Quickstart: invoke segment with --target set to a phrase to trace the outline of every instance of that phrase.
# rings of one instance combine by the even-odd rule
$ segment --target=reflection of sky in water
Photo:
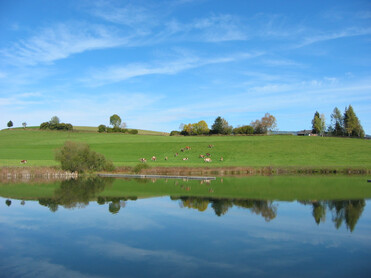
[[[368,201],[353,232],[348,231],[344,224],[337,230],[334,225],[331,213],[327,213],[325,222],[315,223],[312,213],[312,206],[291,202],[273,202],[278,206],[276,218],[268,222],[261,216],[239,207],[231,207],[226,214],[218,217],[210,207],[204,212],[180,207],[180,200],[172,201],[167,197],[130,201],[116,214],[109,214],[108,204],[100,205],[94,202],[82,209],[65,209],[61,207],[55,213],[33,201],[27,201],[23,207],[20,200],[13,200],[9,208],[5,203],[6,199],[0,198],[0,274],[5,277],[224,277],[273,277],[369,277],[371,270],[369,262],[371,255],[371,212]]]

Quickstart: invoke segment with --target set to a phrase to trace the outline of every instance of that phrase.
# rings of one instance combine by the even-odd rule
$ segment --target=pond
[[[367,177],[323,176],[281,177],[271,177],[219,178],[215,181],[207,182],[179,180],[139,180],[91,178],[59,182],[4,182],[0,184],[0,272],[3,277],[326,277],[371,277],[371,204],[371,184],[367,182]]]

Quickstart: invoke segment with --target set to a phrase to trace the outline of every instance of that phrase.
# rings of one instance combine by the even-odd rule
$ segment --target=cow
[[[178,155],[178,153],[175,153],[174,156],[177,157]]]
[[[21,160],[20,163],[22,164],[26,164],[27,162],[27,160]]]
[[[199,157],[200,158],[205,158],[205,155],[200,154]]]
[[[140,158],[140,162],[144,163],[148,161],[144,158]]]
[[[154,155],[151,159],[152,161],[156,161],[156,157]]]
[[[187,150],[191,150],[191,147],[190,146],[186,146],[185,149]]]
[[[209,147],[207,148],[213,148],[215,146],[211,144],[207,146]]]
[[[183,161],[187,161],[189,159],[187,158],[182,158]]]
[[[223,157],[221,157],[220,160],[222,163],[224,161]]]
[[[206,158],[205,157],[204,162],[212,162],[211,158]]]
[[[210,153],[206,153],[206,156],[209,157],[212,155]]]
[[[181,152],[184,152],[184,148],[183,149],[182,147]]]
[[[165,161],[169,160],[168,159],[167,155],[165,158]]]

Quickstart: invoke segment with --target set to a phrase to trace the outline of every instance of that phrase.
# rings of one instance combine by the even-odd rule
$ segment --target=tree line
[[[347,106],[343,114],[336,106],[331,115],[331,124],[326,127],[325,116],[317,111],[315,112],[314,117],[312,121],[312,133],[321,135],[323,136],[325,134],[333,136],[338,136],[361,137],[361,138],[365,137],[365,133],[362,126],[351,105]]]
[[[239,134],[266,134],[276,129],[277,126],[276,119],[272,114],[266,113],[262,118],[251,122],[250,125],[239,126],[235,128],[229,125],[228,121],[223,118],[219,116],[216,118],[210,130],[207,124],[204,120],[202,120],[196,123],[183,124],[182,123],[180,127],[181,131],[172,131],[169,136],[180,135],[186,135],[184,136],[193,135],[209,135],[218,134],[222,135]]]

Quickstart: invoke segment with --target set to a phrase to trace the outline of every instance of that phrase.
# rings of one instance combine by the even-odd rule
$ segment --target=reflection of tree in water
[[[48,207],[53,212],[58,211],[58,205],[61,205],[66,208],[83,207],[88,205],[89,201],[95,198],[98,193],[103,191],[106,185],[112,184],[113,179],[102,178],[98,177],[90,177],[75,180],[74,179],[62,181],[60,187],[56,189],[53,198],[43,198],[39,200],[40,204]]]
[[[329,208],[332,212],[332,218],[336,228],[340,228],[345,219],[346,226],[352,233],[357,223],[363,212],[366,203],[364,199],[360,200],[351,200],[333,201],[329,201],[328,204]]]
[[[318,224],[325,222],[327,209],[331,211],[332,215],[332,220],[334,223],[336,228],[339,229],[344,221],[347,227],[352,233],[356,225],[363,212],[366,203],[364,199],[359,200],[347,200],[325,201],[301,201],[299,202],[305,205],[312,205],[313,209],[312,214],[316,223]]]
[[[246,208],[252,212],[258,215],[262,215],[267,222],[275,218],[277,213],[277,206],[271,201],[261,200],[257,200],[225,199],[209,198],[197,197],[173,197],[172,195],[171,200],[181,200],[180,206],[186,208],[191,208],[196,209],[199,211],[205,211],[210,203],[214,211],[217,216],[221,216],[227,213],[229,209],[235,205],[236,206]]]
[[[312,214],[318,226],[321,222],[325,222],[326,216],[326,204],[323,202],[313,202],[313,210]]]

